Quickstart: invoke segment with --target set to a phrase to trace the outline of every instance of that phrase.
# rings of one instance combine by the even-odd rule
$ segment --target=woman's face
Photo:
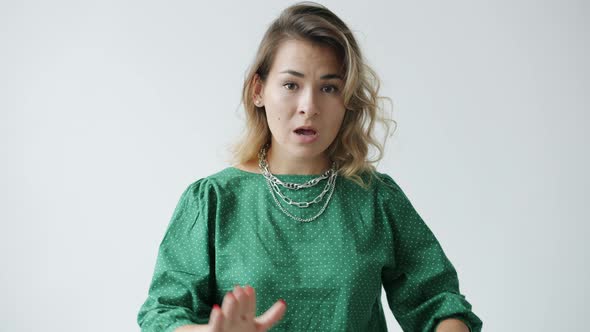
[[[341,64],[335,52],[327,47],[314,45],[309,42],[298,40],[289,40],[282,43],[278,50],[266,81],[261,88],[256,88],[255,100],[259,100],[265,109],[268,125],[272,134],[272,147],[273,153],[284,157],[288,156],[296,159],[313,158],[322,155],[334,140],[340,128],[345,113],[345,109],[342,92],[343,84],[341,69]],[[308,127],[312,130],[296,130],[301,127]]]

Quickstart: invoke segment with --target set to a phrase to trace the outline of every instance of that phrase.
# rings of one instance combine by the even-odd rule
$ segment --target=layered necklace
[[[258,155],[259,159],[259,165],[261,172],[266,179],[273,198],[275,202],[283,213],[295,220],[302,222],[311,222],[320,216],[326,208],[330,200],[335,187],[337,172],[335,161],[333,162],[331,168],[321,175],[306,182],[301,184],[281,181],[269,171],[266,159],[266,155],[268,148],[268,144],[262,147]],[[322,192],[311,201],[296,202],[281,192],[280,186],[288,189],[297,190],[308,188],[318,185],[323,179],[328,179]],[[285,203],[296,206],[302,209],[307,208],[313,204],[320,203],[327,193],[328,195],[321,210],[314,216],[309,218],[301,218],[293,215],[286,210],[280,203],[276,196],[278,195]]]

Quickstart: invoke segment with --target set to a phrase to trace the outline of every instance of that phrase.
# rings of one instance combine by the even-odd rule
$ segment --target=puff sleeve
[[[201,179],[188,186],[182,194],[178,202],[163,238],[159,246],[155,269],[149,289],[147,298],[141,307],[137,316],[137,321],[142,331],[149,332],[169,332],[181,326],[191,324],[207,324],[211,309],[210,300],[211,288],[210,275],[214,275],[212,271],[211,256],[212,252],[209,239],[209,206],[214,198],[207,189],[206,179]]]
[[[385,186],[382,192],[382,210],[389,222],[390,232],[392,239],[389,251],[387,264],[383,266],[381,276],[388,303],[394,316],[404,331],[434,332],[438,324],[444,319],[453,317],[462,320],[469,328],[471,332],[480,332],[482,327],[482,320],[472,312],[472,306],[460,292],[458,277],[455,269],[432,232],[419,215],[396,182],[388,175],[380,173]]]

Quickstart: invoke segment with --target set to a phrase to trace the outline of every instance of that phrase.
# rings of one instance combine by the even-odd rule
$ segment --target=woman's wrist
[[[438,324],[436,328],[436,332],[470,332],[469,328],[464,322],[459,319],[453,318],[449,318],[442,321]]]
[[[191,325],[186,325],[179,327],[178,328],[173,331],[175,332],[203,332],[207,331],[207,324],[189,324]]]

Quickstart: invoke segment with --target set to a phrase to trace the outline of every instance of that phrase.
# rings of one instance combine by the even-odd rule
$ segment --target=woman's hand
[[[210,332],[231,332],[235,331],[246,332],[265,332],[278,322],[283,316],[286,310],[286,303],[281,299],[273,304],[268,310],[258,317],[255,317],[256,309],[256,296],[254,288],[247,286],[243,288],[236,284],[233,291],[226,294],[222,303],[222,307],[215,305],[211,313],[208,326]]]

